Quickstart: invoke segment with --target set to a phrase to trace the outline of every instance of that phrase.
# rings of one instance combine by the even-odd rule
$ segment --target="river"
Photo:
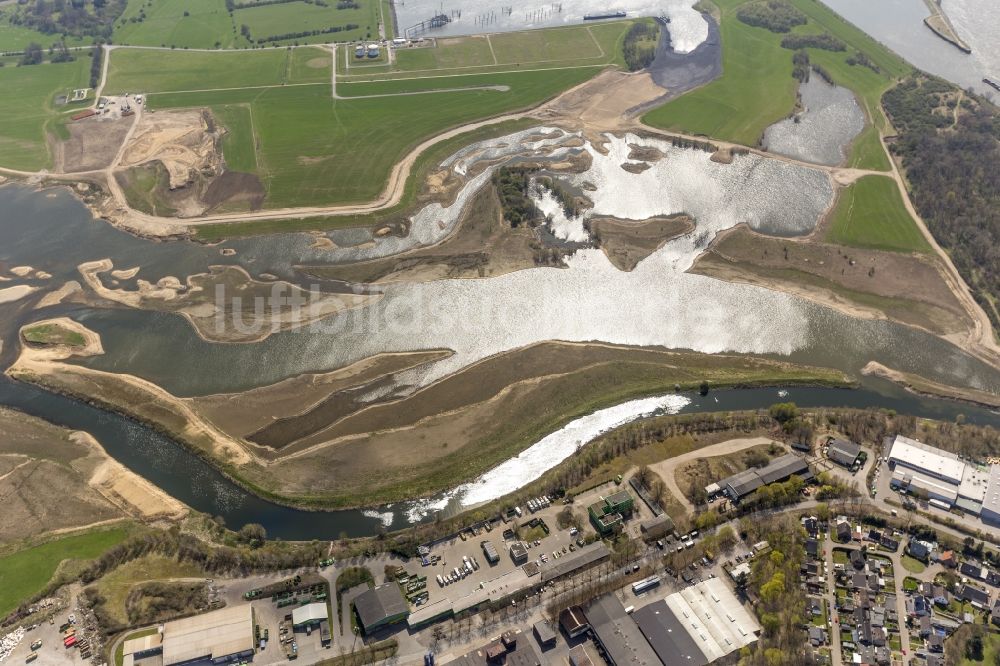
[[[942,7],[960,36],[972,49],[972,54],[966,54],[933,33],[922,22],[930,13],[923,0],[880,0],[876,3],[865,0],[821,0],[828,6],[918,68],[946,79],[964,88],[972,87],[977,92],[997,97],[998,93],[981,81],[985,77],[1000,81],[1000,5],[993,0],[944,0]]]

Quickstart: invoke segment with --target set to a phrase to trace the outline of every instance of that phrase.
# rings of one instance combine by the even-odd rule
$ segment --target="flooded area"
[[[979,93],[989,93],[996,99],[997,92],[982,82],[984,77],[1000,80],[1000,6],[992,0],[944,0],[942,6],[961,38],[967,42],[973,50],[973,54],[966,54],[933,33],[923,22],[930,13],[923,0],[883,0],[873,3],[866,0],[821,0],[826,5],[888,47],[918,68],[946,79],[963,88],[971,87]]]
[[[808,162],[833,166],[840,164],[846,159],[848,149],[852,141],[864,129],[865,117],[852,92],[845,88],[829,84],[814,72],[807,81],[799,86],[800,110],[793,116],[776,123],[765,130],[762,146],[765,150]]]
[[[581,0],[571,3],[558,0],[526,0],[516,5],[498,5],[482,0],[450,0],[446,3],[435,0],[396,0],[393,4],[399,36],[414,37],[441,37],[504,32],[575,25],[585,23],[592,24],[598,21],[585,20],[584,16],[609,16],[613,18],[665,17],[670,20],[670,30],[675,50],[682,53],[691,52],[708,37],[708,26],[700,13],[694,9],[695,0]],[[431,18],[439,15],[447,16],[448,22],[431,28]]]

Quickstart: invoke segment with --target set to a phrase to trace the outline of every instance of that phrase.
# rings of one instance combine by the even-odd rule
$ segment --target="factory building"
[[[390,582],[364,592],[355,598],[354,602],[362,627],[366,634],[378,629],[407,619],[409,615],[409,605],[403,596],[398,584]]]
[[[997,465],[985,467],[963,461],[956,454],[942,450],[903,436],[896,436],[888,457],[889,464],[892,469],[891,485],[946,509],[957,507],[972,515],[985,515],[988,520],[997,521],[997,511],[1000,507],[1000,473]]]
[[[584,611],[595,642],[606,662],[612,665],[639,664],[672,666],[679,664],[702,666],[727,658],[733,659],[742,647],[753,645],[758,639],[760,626],[723,581],[717,578],[704,581],[646,605],[631,612],[623,607],[614,595],[607,595],[588,605]]]
[[[162,650],[163,666],[203,666],[241,661],[251,661],[255,655],[253,610],[250,604],[241,604],[192,617],[165,623],[163,627]]]
[[[981,514],[981,519],[985,522],[993,524],[1000,524],[1000,465],[994,464],[991,468],[990,475],[983,501]]]

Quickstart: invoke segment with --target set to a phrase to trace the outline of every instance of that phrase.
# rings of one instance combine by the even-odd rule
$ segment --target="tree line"
[[[899,135],[889,147],[901,160],[911,187],[911,197],[917,210],[941,245],[947,250],[955,265],[996,328],[1000,328],[1000,315],[995,301],[1000,289],[1000,112],[990,103],[978,100],[970,90],[959,103],[956,88],[938,79],[922,75],[909,78],[883,94],[882,103]],[[953,127],[954,113],[960,103],[959,118]]]
[[[91,37],[105,40],[110,39],[115,22],[125,9],[128,0],[20,0],[8,15],[8,19],[12,25],[29,28],[45,34],[60,34],[64,37]]]

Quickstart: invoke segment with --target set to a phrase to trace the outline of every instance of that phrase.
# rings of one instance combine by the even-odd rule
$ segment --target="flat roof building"
[[[643,635],[663,664],[687,664],[691,666],[704,666],[709,663],[697,644],[664,600],[659,600],[637,610],[632,615]]]
[[[751,616],[721,579],[713,578],[684,589],[667,597],[665,602],[709,663],[732,653],[757,641],[760,627],[756,620]]]
[[[402,594],[398,585],[394,582],[390,582],[368,590],[355,598],[354,604],[363,628],[366,633],[407,619],[409,615],[409,606]]]
[[[947,482],[956,486],[960,485],[965,469],[965,463],[958,458],[957,454],[945,451],[901,435],[897,435],[890,450],[889,459],[890,464],[905,467],[921,473]]]
[[[661,661],[643,635],[635,621],[627,612],[619,600],[613,594],[603,596],[589,604],[584,610],[585,615],[593,633],[595,641],[602,652],[609,666],[659,666]]]
[[[153,656],[162,654],[162,650],[163,634],[158,631],[150,635],[130,639],[123,642],[123,657],[131,657],[133,661],[144,659]]]
[[[610,551],[603,542],[598,541],[585,546],[558,559],[542,563],[540,570],[542,583],[551,582],[585,568],[593,566],[610,558]]]
[[[983,521],[995,524],[1000,524],[1000,464],[995,464],[991,466],[989,479],[984,497],[980,516]]]
[[[255,651],[253,610],[250,604],[242,604],[191,617],[165,623],[163,629],[163,666],[219,664],[231,661],[252,660]]]

